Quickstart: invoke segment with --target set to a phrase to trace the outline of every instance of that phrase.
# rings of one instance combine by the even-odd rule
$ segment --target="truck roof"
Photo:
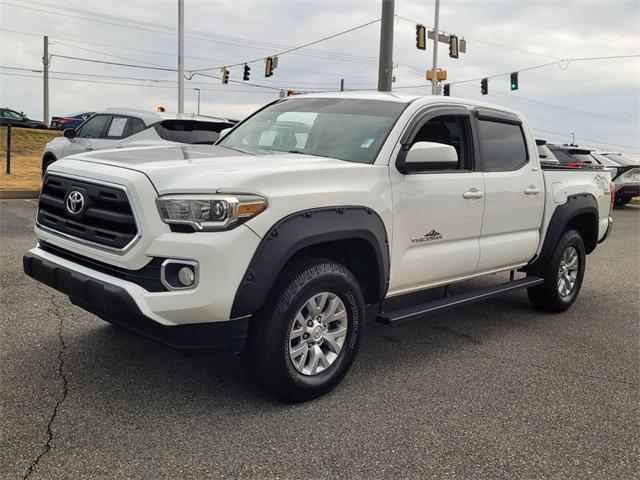
[[[372,90],[356,91],[333,92],[313,93],[296,95],[288,98],[340,98],[370,100],[380,100],[398,102],[407,104],[417,102],[424,105],[442,103],[444,102],[464,105],[470,107],[482,107],[494,109],[510,113],[515,115],[520,118],[525,119],[518,111],[503,106],[465,98],[426,94],[428,95],[410,95],[393,92],[380,92]]]

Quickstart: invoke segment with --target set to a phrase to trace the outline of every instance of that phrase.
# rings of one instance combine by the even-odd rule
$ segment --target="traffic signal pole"
[[[184,113],[184,0],[178,0],[178,113]]]
[[[437,85],[438,81],[437,76],[437,58],[438,54],[439,34],[439,10],[440,0],[435,0],[435,16],[434,23],[433,56],[432,79],[432,94],[435,95],[437,94]]]
[[[378,91],[385,92],[389,92],[392,90],[393,64],[393,39],[394,17],[394,0],[382,0],[381,26],[380,35],[379,69],[378,80]]]

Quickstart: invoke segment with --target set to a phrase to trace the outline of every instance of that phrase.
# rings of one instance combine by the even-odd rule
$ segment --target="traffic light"
[[[248,81],[250,78],[250,73],[251,67],[250,69],[249,65],[245,64],[244,66],[243,77],[243,81]]]
[[[452,58],[459,58],[459,43],[458,38],[457,36],[452,34],[449,39],[449,56]]]
[[[518,90],[519,86],[518,85],[518,72],[512,72],[510,76],[510,88],[513,92],[513,90]]]
[[[269,56],[266,60],[265,69],[265,77],[269,77],[273,75],[273,58]]]
[[[222,72],[222,83],[224,84],[228,84],[229,80],[229,72],[227,68],[225,67],[223,67]]]
[[[445,84],[444,87],[443,92],[444,96],[450,96],[450,84]]]
[[[488,93],[488,78],[483,78],[481,81],[481,91],[482,95],[487,95]]]
[[[416,47],[417,49],[426,50],[426,27],[423,25],[418,24],[417,26],[416,24]]]

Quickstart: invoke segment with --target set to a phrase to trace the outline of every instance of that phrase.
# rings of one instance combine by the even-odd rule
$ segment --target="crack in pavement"
[[[578,376],[602,381],[606,382],[635,387],[640,386],[636,383],[622,380],[607,378],[578,371],[558,367],[541,365],[533,362],[523,362],[511,357],[484,351],[477,351],[476,353],[482,356],[501,360],[510,363],[525,367],[532,367],[540,370],[563,374],[571,376]],[[477,345],[483,345],[482,341],[471,335],[460,332],[446,326],[437,325],[432,327],[432,330],[450,333]]]
[[[475,344],[482,345],[483,343],[481,340],[469,334],[459,332],[447,326],[439,325],[431,326],[432,330],[450,333],[464,339],[469,341]]]
[[[55,301],[55,296],[44,287],[36,283],[36,288],[44,293],[50,301],[53,307],[53,313],[55,317],[59,319],[58,330],[58,337],[60,345],[60,349],[58,353],[58,375],[62,381],[62,394],[56,403],[47,425],[47,440],[41,452],[29,466],[27,471],[22,480],[28,479],[33,474],[34,470],[41,460],[51,449],[54,436],[52,427],[61,406],[65,400],[68,394],[68,380],[63,368],[64,364],[63,354],[67,347],[63,337],[63,317],[60,313],[59,308]]]

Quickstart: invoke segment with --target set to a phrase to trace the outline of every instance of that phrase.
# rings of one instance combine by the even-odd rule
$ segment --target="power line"
[[[575,138],[578,140],[582,140],[593,143],[598,144],[611,146],[624,148],[626,149],[637,150],[639,146],[634,146],[618,144],[603,141],[599,140],[576,136]],[[539,131],[556,135],[568,135],[566,134],[561,134],[557,132],[550,131],[538,128],[535,129]]]
[[[299,46],[290,48],[276,53],[269,56],[280,56],[299,50],[303,49],[308,47],[337,37],[363,28],[376,23],[381,22],[379,18],[365,23],[340,32],[315,40]],[[233,64],[194,70],[190,70],[190,74],[194,74],[200,72],[219,69],[225,67],[230,68],[228,67],[240,66],[246,64],[251,64],[266,60],[267,57],[261,57],[253,60],[241,62]]]
[[[38,3],[57,9],[54,11],[41,9],[20,4],[2,3],[3,5],[13,7],[84,20],[104,24],[117,26],[171,36],[175,36],[175,28],[164,25],[126,19],[126,18],[94,13],[84,13],[84,15],[89,15],[96,16],[100,18],[111,18],[132,23],[135,25],[129,25],[117,22],[100,20],[93,18],[65,13],[57,11],[61,9],[74,12],[75,10],[60,6],[43,3]],[[216,43],[248,47],[253,49],[272,50],[275,48],[285,48],[276,44],[266,47],[261,47],[255,44],[260,43],[267,45],[271,42],[260,42],[234,37],[210,34],[206,32],[200,32],[188,30],[191,34],[184,35],[188,38]],[[309,49],[306,53],[296,52],[290,52],[296,54],[339,61],[355,63],[375,63],[376,58],[325,51]],[[148,28],[139,25],[151,25],[155,28]]]
[[[58,10],[63,10],[91,17],[95,17],[122,22],[127,22],[137,26],[143,26],[160,29],[168,32],[173,35],[176,31],[175,26],[150,22],[122,17],[84,10],[75,9],[63,6],[58,3],[54,4],[35,0],[23,0],[32,4],[54,9],[54,11],[44,11],[47,13],[59,13]],[[262,43],[270,48],[289,48],[276,43],[263,41],[259,42],[241,38],[207,32],[192,30],[185,31],[195,35],[212,38],[232,40],[236,42],[244,42],[249,46],[254,47],[256,43]],[[354,57],[358,57],[369,60],[376,60],[375,58],[359,56],[360,55],[346,55],[340,52],[334,52],[318,50],[310,50],[317,53]]]
[[[116,66],[122,66],[132,68],[137,68],[164,71],[176,72],[178,70],[176,68],[162,67],[149,66],[145,65],[127,64],[94,59],[71,56],[62,55],[58,54],[52,54],[51,57],[55,57],[74,60],[87,62],[104,64]]]
[[[558,65],[563,71],[567,69],[570,63],[574,62],[589,61],[594,61],[614,59],[635,58],[640,57],[640,54],[630,54],[628,55],[605,56],[597,57],[571,58],[523,68],[511,70],[508,72],[501,73],[463,80],[447,82],[450,85],[460,84],[479,81],[486,79],[496,78],[505,76],[509,76],[514,72],[519,72],[530,71],[548,67],[554,65]],[[395,89],[428,88],[429,84],[421,84],[417,85],[411,85],[395,87]]]
[[[175,90],[175,86],[154,85],[127,83],[129,82],[114,82],[82,79],[62,77],[57,77],[51,76],[49,80],[59,80],[83,83],[103,84],[121,86],[128,86],[153,88],[170,89]],[[238,89],[233,90],[209,88],[202,88],[201,91],[214,91],[220,93],[271,93],[270,91],[260,90],[250,90],[246,89],[242,90]],[[0,72],[0,75],[41,79],[41,75],[32,75],[4,72]]]
[[[84,39],[54,36],[49,36],[51,45],[59,44],[71,48],[75,48],[118,58],[145,63],[157,66],[166,66],[164,65],[151,63],[125,57],[120,57],[95,50],[91,50],[75,45],[64,43],[59,40],[62,40],[106,47],[114,49],[120,49],[158,55],[177,57],[177,53],[166,52],[154,50],[135,48],[117,44],[96,42]],[[337,74],[324,71],[311,70],[307,69],[299,69],[281,66],[279,69],[285,71],[294,71],[336,78]],[[37,37],[41,38],[43,34],[0,28],[0,32],[6,32],[10,33]],[[372,77],[362,75],[346,74],[341,74],[341,78],[350,79],[356,78],[369,79]],[[185,58],[211,61],[212,60],[218,61],[224,64],[225,60],[208,58],[188,55],[185,55]],[[227,62],[232,63],[233,59]]]
[[[524,97],[520,94],[517,96],[507,94],[500,92],[493,91],[492,94],[511,101],[542,109],[552,109],[560,111],[564,113],[577,115],[580,116],[586,116],[624,122],[628,122],[628,119],[603,115],[591,112],[574,109],[540,101],[531,99]],[[471,90],[473,87],[466,85],[460,85],[461,88]]]
[[[58,41],[54,44],[77,49],[106,56],[119,59],[124,60],[132,61],[154,66],[166,68],[172,68],[165,65],[154,63],[122,56],[112,54],[88,48],[75,45],[68,44]]]

